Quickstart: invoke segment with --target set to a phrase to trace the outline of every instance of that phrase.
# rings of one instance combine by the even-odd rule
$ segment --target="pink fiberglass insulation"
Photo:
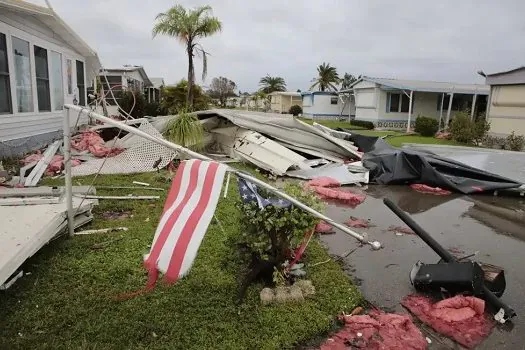
[[[468,348],[473,348],[482,342],[490,333],[495,323],[484,314],[485,304],[484,300],[473,297],[460,295],[434,303],[429,297],[411,295],[404,298],[401,303],[405,307],[423,322],[431,327],[436,331],[453,339],[462,345]]]
[[[71,141],[71,145],[75,150],[82,151],[88,151],[97,157],[103,157],[107,156],[109,157],[117,155],[121,153],[124,150],[120,148],[110,148],[106,147],[104,141],[99,134],[93,131],[85,131]]]
[[[414,190],[418,192],[437,195],[449,195],[453,192],[446,190],[445,190],[439,187],[433,187],[423,184],[413,184],[409,186]]]
[[[318,177],[311,180],[307,182],[307,186],[331,187],[340,187],[341,185],[339,181],[330,177],[322,176],[324,177]]]
[[[368,228],[369,226],[369,224],[367,220],[362,219],[354,217],[350,217],[350,219],[344,222],[344,224],[350,227],[357,228]]]
[[[323,234],[324,233],[333,233],[334,231],[333,226],[327,223],[326,221],[322,220],[315,226],[315,232]]]
[[[333,199],[344,203],[350,205],[348,206],[354,207],[362,203],[367,197],[363,194],[359,194],[344,190],[340,189],[335,189],[316,186],[310,186],[321,198],[326,199]]]
[[[395,232],[397,232],[410,235],[415,235],[415,233],[413,230],[408,227],[404,226],[389,226],[388,231]]]
[[[367,315],[345,316],[342,318],[345,323],[344,327],[320,346],[320,350],[359,349],[372,349],[381,350],[385,349],[400,350],[422,350],[427,348],[427,343],[421,332],[413,323],[410,315],[389,314],[378,311],[374,311]]]
[[[40,161],[43,157],[40,150],[37,150],[37,152],[33,154],[29,155],[22,159],[20,161],[21,164],[26,165],[32,163],[36,161]]]
[[[62,155],[54,155],[47,167],[45,173],[46,176],[50,176],[54,175],[58,173],[62,170],[64,166],[63,162],[64,158]],[[40,161],[43,157],[39,150],[37,153],[29,155],[20,161],[22,164],[26,165],[36,161]],[[71,166],[73,167],[79,165],[82,161],[75,159],[71,159]]]

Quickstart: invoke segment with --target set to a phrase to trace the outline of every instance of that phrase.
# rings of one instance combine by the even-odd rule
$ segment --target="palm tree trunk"
[[[194,94],[194,81],[195,77],[194,73],[193,52],[193,46],[191,42],[189,42],[188,45],[187,49],[188,57],[188,80],[187,103],[187,107],[189,110],[193,110]]]

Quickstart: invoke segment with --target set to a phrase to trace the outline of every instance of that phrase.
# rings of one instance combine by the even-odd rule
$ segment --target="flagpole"
[[[227,165],[228,171],[232,172],[238,176],[258,185],[265,188],[270,191],[289,201],[298,207],[318,218],[324,220],[345,233],[353,237],[363,244],[369,244],[373,249],[377,250],[381,248],[381,243],[377,241],[368,241],[366,235],[362,235],[337,222],[321,213],[313,209],[294,198],[272,186],[252,176],[237,170]],[[213,159],[161,138],[156,137],[134,127],[101,115],[76,105],[66,104],[64,108],[73,110],[80,113],[85,113],[92,118],[142,137],[151,141],[187,155],[193,158],[209,161]],[[68,114],[64,113],[65,117]]]

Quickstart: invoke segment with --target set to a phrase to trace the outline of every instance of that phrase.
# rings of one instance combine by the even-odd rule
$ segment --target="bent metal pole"
[[[235,173],[236,175],[260,186],[291,202],[296,206],[304,210],[318,218],[324,220],[345,233],[353,237],[362,243],[369,244],[372,248],[376,250],[381,248],[381,244],[377,241],[368,241],[366,236],[358,233],[322,214],[283,192],[264,182],[252,176],[237,170],[228,166],[228,171]],[[101,115],[82,107],[74,105],[66,104],[64,107],[75,111],[79,113],[86,113],[89,117],[119,128],[174,150],[183,153],[192,158],[210,161],[212,159],[201,154],[193,151],[181,146],[160,138],[148,134],[134,127]]]

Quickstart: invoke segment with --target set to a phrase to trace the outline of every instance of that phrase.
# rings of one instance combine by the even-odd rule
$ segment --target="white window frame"
[[[65,59],[71,59],[74,63],[76,59],[84,63],[84,72],[85,86],[88,86],[87,81],[87,67],[85,58],[67,47],[61,46],[49,41],[14,27],[4,22],[0,22],[0,32],[6,35],[6,46],[8,53],[8,64],[10,75],[10,82],[12,106],[12,114],[1,114],[0,119],[16,115],[17,116],[39,115],[54,114],[61,111],[53,111],[39,112],[38,108],[36,76],[34,49],[35,45],[50,51],[54,51],[62,55],[62,71],[64,91],[64,104],[68,103],[66,98],[67,94],[66,67]],[[31,79],[33,106],[33,112],[18,112],[18,105],[16,97],[16,83],[14,71],[14,61],[12,51],[12,38],[13,36],[25,41],[29,42],[31,71]],[[73,63],[73,94],[68,97],[78,94],[76,87],[76,65]],[[48,72],[49,70],[49,61],[48,63]]]
[[[407,96],[405,95],[404,91],[397,92],[393,92],[389,91],[387,92],[386,107],[386,113],[408,113],[408,109],[407,111],[402,111],[403,101],[403,95]],[[399,95],[399,102],[398,111],[392,111],[390,110],[391,104],[391,98],[393,94]],[[410,97],[408,97],[409,104],[410,106]],[[412,103],[412,107],[413,109],[414,102],[413,100]]]

